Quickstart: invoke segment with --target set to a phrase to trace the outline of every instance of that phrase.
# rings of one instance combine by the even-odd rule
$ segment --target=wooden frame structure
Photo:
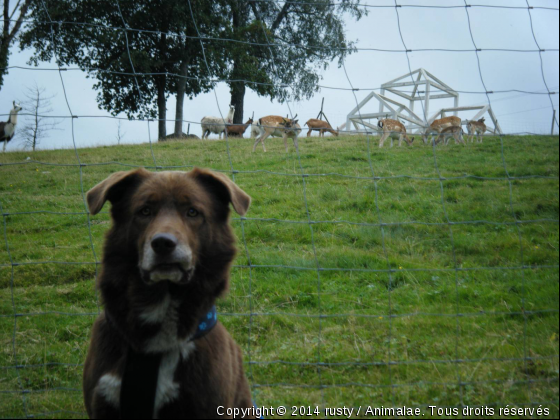
[[[463,107],[459,106],[459,93],[446,84],[427,70],[421,68],[383,84],[380,89],[380,93],[372,92],[353,109],[347,116],[346,122],[338,129],[356,133],[363,133],[380,132],[379,126],[369,121],[373,119],[390,118],[408,122],[407,131],[411,133],[423,133],[435,119],[445,117],[449,112],[458,117],[459,112],[476,110],[480,111],[470,120],[476,120],[488,113],[495,127],[488,127],[488,131],[497,134],[502,134],[498,121],[490,106],[469,106]],[[454,99],[454,107],[441,108],[434,114],[429,116],[431,101],[440,99]],[[365,107],[373,99],[379,103],[379,110],[375,113],[361,113],[361,109]],[[416,102],[421,102],[422,108],[421,117],[415,111]],[[387,95],[392,94],[404,100],[400,102]],[[462,124],[467,125],[468,120],[464,120]],[[401,89],[408,88],[408,92]]]

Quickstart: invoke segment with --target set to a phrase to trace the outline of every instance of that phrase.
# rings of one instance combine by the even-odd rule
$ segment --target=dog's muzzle
[[[156,283],[164,281],[168,281],[179,284],[185,284],[190,281],[194,272],[194,267],[191,249],[186,244],[180,243],[174,235],[167,233],[160,233],[153,236],[144,246],[140,267],[144,281],[151,283]]]

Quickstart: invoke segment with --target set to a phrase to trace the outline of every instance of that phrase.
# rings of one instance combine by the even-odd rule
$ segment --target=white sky
[[[402,32],[408,49],[436,48],[443,49],[473,49],[465,9],[399,8]],[[116,144],[117,121],[109,118],[87,118],[83,116],[111,116],[98,108],[92,80],[79,71],[67,71],[62,74],[70,107],[74,115],[82,116],[74,121],[77,147]],[[479,48],[537,49],[533,38],[527,9],[501,9],[469,7],[475,42]],[[487,88],[492,91],[513,89],[546,92],[538,53],[494,52],[480,52],[481,68]],[[492,106],[505,133],[529,132],[549,133],[552,125],[552,111],[548,95],[525,95],[517,93],[491,94]],[[415,52],[409,54],[412,70],[423,67],[457,91],[483,91],[475,52]],[[407,73],[409,69],[405,53],[360,51],[347,58],[346,68],[354,88],[378,88],[381,84]],[[52,115],[69,115],[58,71],[36,71],[11,68],[0,93],[0,114],[7,114],[14,100],[24,100],[23,89],[36,83],[55,96]],[[348,21],[347,34],[349,39],[358,41],[358,48],[404,49],[398,31],[396,8],[370,9],[369,15],[357,23]],[[325,112],[332,124],[338,126],[346,122],[346,115],[357,105],[352,91],[323,89],[309,101],[290,104],[293,112],[299,114],[300,122],[316,117],[320,109],[321,101],[325,97]],[[531,10],[536,37],[541,49],[559,49],[559,16],[557,11]],[[184,120],[195,122],[208,115],[219,115],[215,94],[211,92],[186,101]],[[288,106],[259,97],[248,89],[245,99],[245,121],[254,110],[256,118],[271,114],[288,115]],[[122,143],[141,143],[157,139],[157,122],[150,123],[150,134],[146,122],[123,121],[121,130],[126,133]],[[71,119],[66,119],[53,134],[38,147],[43,149],[72,147]],[[544,76],[552,92],[559,89],[559,52],[543,52]],[[345,72],[334,63],[323,74],[322,86],[350,88]],[[464,0],[399,0],[399,3],[414,5],[464,5]],[[12,50],[9,65],[27,67],[31,51],[20,52],[17,44]],[[221,109],[225,116],[230,99],[228,85],[221,83],[215,89]],[[460,106],[487,104],[486,96],[478,94],[460,94]],[[477,0],[474,4],[527,7],[525,0]],[[559,7],[558,0],[529,0],[531,6]],[[430,114],[453,103],[441,100],[431,102]],[[167,102],[168,120],[175,117],[175,100],[172,96]],[[7,150],[17,150],[23,147],[16,134]],[[392,0],[378,1],[364,0],[363,4],[394,5]],[[378,105],[372,103],[361,112],[378,112]],[[191,133],[201,135],[200,124],[191,124]],[[43,63],[39,69],[56,69],[55,63]],[[355,95],[360,102],[370,91],[358,91]],[[558,94],[552,97],[554,107],[558,109]],[[167,123],[168,134],[173,131],[173,121]],[[422,108],[417,104],[416,112],[422,116]],[[23,124],[26,116],[21,116],[17,124]],[[462,118],[473,116],[465,113]]]

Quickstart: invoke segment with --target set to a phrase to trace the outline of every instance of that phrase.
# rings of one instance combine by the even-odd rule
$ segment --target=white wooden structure
[[[459,112],[479,110],[470,120],[477,120],[488,113],[495,127],[488,126],[488,131],[495,134],[502,134],[499,124],[490,106],[469,106],[463,107],[459,106],[459,93],[429,72],[421,68],[381,85],[380,93],[372,92],[348,114],[346,123],[338,129],[353,133],[381,132],[381,130],[373,119],[388,118],[399,119],[405,123],[408,122],[407,129],[408,133],[423,133],[428,126],[436,119],[445,117],[450,113],[458,117]],[[430,116],[430,106],[433,110],[433,101],[441,99],[453,99],[454,107],[436,108],[437,112]],[[377,100],[379,107],[378,112],[372,113],[363,113],[362,109],[372,100]],[[389,96],[390,94],[398,97],[398,101]],[[419,100],[421,108],[414,107]],[[463,124],[467,125],[467,120],[463,120]]]

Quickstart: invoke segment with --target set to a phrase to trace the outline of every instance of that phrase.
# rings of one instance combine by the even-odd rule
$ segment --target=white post
[[[500,126],[498,121],[492,109],[492,108],[489,107],[488,110],[489,115],[490,115],[492,120],[494,124],[496,133],[500,135],[503,135],[503,133]]]
[[[459,95],[455,96],[454,101],[454,107],[457,108],[459,107],[459,96],[457,96]],[[457,109],[454,113],[454,116],[458,116],[458,111]]]
[[[429,81],[426,82],[425,101],[425,109],[424,107],[425,115],[424,117],[426,125],[428,125],[429,113],[430,89],[431,86]]]

